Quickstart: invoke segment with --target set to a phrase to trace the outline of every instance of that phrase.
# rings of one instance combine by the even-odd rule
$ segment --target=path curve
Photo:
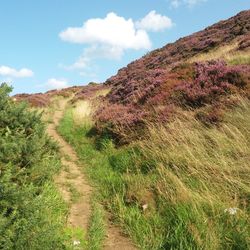
[[[57,127],[60,121],[63,117],[68,101],[67,98],[59,101],[59,109],[55,110],[53,115],[52,122],[48,125],[47,130],[48,134],[52,137],[58,142],[60,146],[60,150],[62,157],[62,164],[67,167],[61,170],[60,174],[56,179],[56,184],[57,184],[62,195],[66,202],[70,202],[71,196],[67,183],[73,186],[77,190],[80,195],[79,199],[71,205],[68,216],[67,222],[69,227],[76,228],[80,228],[84,230],[87,234],[91,213],[91,207],[90,203],[92,188],[88,183],[86,177],[77,164],[78,160],[76,153],[73,148],[69,145],[57,131]],[[137,250],[133,244],[127,237],[122,235],[122,233],[119,228],[113,225],[108,220],[107,233],[103,247],[104,250]]]

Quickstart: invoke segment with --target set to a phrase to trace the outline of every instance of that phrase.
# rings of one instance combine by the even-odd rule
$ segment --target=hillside
[[[250,29],[250,10],[239,13],[239,14],[225,21],[222,21],[194,34],[180,39],[173,43],[167,45],[160,49],[151,52],[142,58],[131,63],[126,67],[119,70],[118,74],[108,79],[105,83],[111,85],[112,89],[110,95],[110,101],[128,103],[142,97],[140,91],[145,92],[145,88],[150,88],[150,92],[154,86],[150,87],[152,84],[152,78],[154,83],[157,82],[156,87],[165,81],[169,71],[176,66],[187,61],[191,58],[203,53],[207,53],[212,50],[218,47],[222,47],[229,44],[236,43],[232,51],[243,51],[249,49]]]
[[[83,179],[85,185],[93,187],[92,191],[83,202],[87,202],[89,217],[87,233],[90,249],[110,249],[110,239],[119,244],[118,239],[110,228],[115,225],[121,229],[128,245],[134,249],[134,245],[125,237],[130,238],[139,249],[250,249],[249,220],[250,206],[249,202],[250,192],[250,66],[250,11],[246,10],[229,19],[213,25],[201,31],[158,49],[131,63],[102,84],[95,84],[52,91],[42,94],[14,96],[18,101],[26,100],[43,112],[43,119],[58,137],[63,151],[67,142],[73,157],[66,156],[62,158],[71,164],[62,171],[63,181],[75,184],[76,191],[81,185],[76,182]],[[65,184],[62,192],[71,193],[73,198],[78,193]],[[77,167],[82,171],[75,176],[71,174]],[[76,218],[86,215],[83,211],[77,211]],[[70,204],[70,212],[77,203]]]

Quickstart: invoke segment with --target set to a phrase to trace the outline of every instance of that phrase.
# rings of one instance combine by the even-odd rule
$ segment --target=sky
[[[40,1],[28,0],[1,0],[0,10],[0,82],[6,82],[14,87],[13,93],[34,93],[76,85],[85,85],[92,81],[97,82],[103,82],[112,75],[116,74],[118,70],[134,60],[139,58],[152,50],[163,46],[180,38],[200,30],[219,21],[230,17],[243,10],[250,9],[250,0],[90,0],[44,0]]]

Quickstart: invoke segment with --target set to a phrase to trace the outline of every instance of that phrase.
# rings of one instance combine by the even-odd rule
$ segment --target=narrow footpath
[[[82,166],[78,166],[78,158],[73,148],[64,140],[62,136],[58,134],[57,129],[56,129],[60,121],[63,117],[67,105],[67,101],[67,99],[60,100],[59,109],[55,110],[53,115],[52,122],[48,126],[47,131],[50,136],[56,140],[59,144],[62,157],[62,163],[64,167],[56,179],[56,183],[64,199],[70,206],[67,223],[69,227],[74,228],[79,228],[83,230],[87,234],[90,220],[91,212],[91,207],[90,203],[91,199],[92,187],[88,183],[87,178],[81,170]],[[103,249],[106,250],[137,250],[132,243],[127,237],[123,236],[120,230],[109,222],[107,222],[107,228],[106,226],[107,234],[104,243]],[[72,197],[72,191],[70,191],[70,188],[77,191],[77,200],[71,203]]]

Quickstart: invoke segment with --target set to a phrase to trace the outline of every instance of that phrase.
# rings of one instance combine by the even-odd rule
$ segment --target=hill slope
[[[55,97],[59,94],[73,97],[58,127],[60,134],[74,147],[80,161],[86,166],[84,170],[97,190],[95,199],[111,214],[111,222],[120,225],[125,233],[142,249],[249,249],[250,175],[250,119],[250,96],[249,23],[250,11],[245,11],[231,18],[155,51],[121,69],[116,76],[111,77],[104,85],[91,85],[73,90],[67,89],[55,93]],[[100,231],[95,225],[94,235]]]
[[[163,83],[169,70],[175,66],[188,60],[189,59],[202,53],[208,52],[218,47],[230,44],[233,42],[238,44],[234,49],[235,51],[240,50],[247,50],[250,46],[250,10],[244,11],[233,17],[227,20],[220,22],[192,35],[180,39],[173,43],[167,45],[160,49],[151,52],[142,58],[131,63],[126,67],[119,70],[118,74],[108,79],[105,83],[111,85],[112,89],[110,95],[110,100],[113,102],[121,102],[126,103],[132,101],[137,97],[140,96],[139,90],[143,88],[147,88],[148,86],[157,81],[157,85]]]
[[[124,133],[128,128],[133,130],[134,134],[131,139],[139,137],[142,129],[145,125],[145,121],[153,121],[164,122],[172,118],[173,114],[187,108],[195,111],[197,117],[201,117],[203,120],[215,122],[221,120],[220,114],[230,103],[230,96],[237,93],[249,97],[250,91],[250,11],[248,10],[240,13],[234,17],[220,22],[190,36],[180,39],[174,43],[165,46],[148,54],[140,59],[133,62],[126,67],[119,70],[118,74],[108,79],[104,84],[112,89],[103,101],[103,104],[96,116],[97,122],[97,127],[100,131],[104,131],[108,130],[119,141],[126,141],[123,137]],[[207,104],[211,107],[209,113],[203,112]]]

